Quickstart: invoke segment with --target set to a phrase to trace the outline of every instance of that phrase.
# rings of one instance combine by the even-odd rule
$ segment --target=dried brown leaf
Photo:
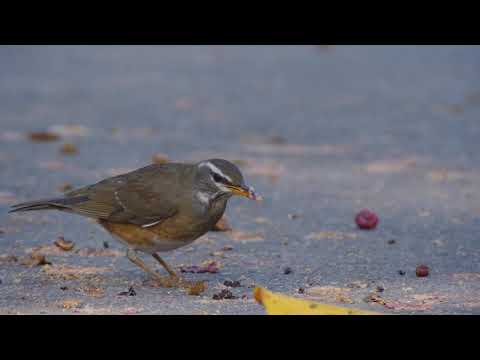
[[[72,155],[77,153],[78,151],[76,145],[75,145],[72,143],[65,143],[61,146],[60,151],[61,153],[65,155]]]
[[[64,309],[73,309],[81,307],[82,302],[79,300],[73,299],[69,299],[67,300],[61,301],[58,306]]]
[[[76,244],[72,241],[65,240],[63,236],[59,236],[55,242],[54,243],[57,247],[64,251],[69,251],[73,249],[75,245]]]
[[[31,132],[28,134],[28,138],[32,141],[37,142],[48,142],[55,141],[59,140],[60,136],[57,134],[52,132],[46,131],[40,131],[38,132]]]

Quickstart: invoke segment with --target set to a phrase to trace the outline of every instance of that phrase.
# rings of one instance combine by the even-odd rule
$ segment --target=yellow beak
[[[256,194],[253,188],[249,187],[247,188],[236,186],[231,185],[227,185],[228,188],[231,189],[232,193],[236,195],[245,197],[252,200],[260,201],[264,200],[262,196]]]

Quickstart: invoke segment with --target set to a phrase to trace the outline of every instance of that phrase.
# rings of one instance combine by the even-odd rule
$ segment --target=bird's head
[[[261,201],[263,198],[255,193],[254,189],[246,185],[242,174],[236,165],[228,161],[221,159],[210,159],[196,163],[197,169],[196,181],[201,190],[208,193],[211,197],[228,196],[236,195],[245,197],[254,200]]]

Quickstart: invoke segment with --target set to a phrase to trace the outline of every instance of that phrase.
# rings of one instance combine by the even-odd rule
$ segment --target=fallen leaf
[[[103,297],[105,293],[104,289],[98,287],[92,286],[93,287],[89,287],[81,288],[81,291],[85,294],[89,296],[99,298],[99,297]]]
[[[65,300],[59,303],[59,306],[64,309],[72,309],[81,307],[82,302],[80,300],[72,299],[67,299],[69,300]]]
[[[65,143],[61,146],[60,151],[61,153],[65,155],[72,155],[77,153],[77,148],[74,144],[70,143]]]
[[[288,296],[279,293],[275,293],[261,287],[255,287],[253,294],[256,301],[265,307],[267,314],[272,315],[380,315],[380,314],[368,311],[358,309],[335,306],[336,305],[325,304]]]
[[[204,292],[205,291],[207,287],[206,283],[202,281],[197,281],[199,282],[195,282],[182,286],[188,290],[188,295],[197,296]]]
[[[347,233],[332,231],[323,231],[319,232],[313,232],[306,236],[305,238],[308,240],[315,240],[332,239],[336,240],[353,239],[357,239],[358,235],[354,233]]]
[[[67,251],[69,251],[73,249],[75,245],[76,244],[72,241],[69,241],[65,240],[63,236],[59,236],[55,242],[54,241],[54,245],[55,245],[62,250]]]
[[[57,134],[52,132],[44,131],[40,131],[38,132],[31,132],[28,134],[28,138],[32,141],[37,142],[48,142],[55,141],[59,140],[60,136]]]
[[[242,241],[262,241],[264,240],[264,236],[262,233],[258,232],[245,232],[243,231],[233,230],[228,232],[228,234],[233,240]]]

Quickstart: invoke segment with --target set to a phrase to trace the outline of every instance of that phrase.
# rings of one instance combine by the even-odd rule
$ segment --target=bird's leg
[[[152,255],[165,269],[171,276],[171,277],[175,277],[178,278],[178,276],[176,272],[172,269],[170,267],[157,253],[152,253]]]
[[[172,277],[164,277],[160,275],[155,271],[150,268],[140,259],[136,253],[136,251],[132,249],[128,249],[126,254],[128,259],[133,263],[139,267],[154,278],[162,287],[170,287],[174,286],[177,282],[178,281],[172,281]]]
[[[203,281],[188,281],[178,276],[176,272],[170,268],[170,266],[156,253],[152,253],[152,255],[166,270],[170,274],[170,278],[172,282],[176,282],[179,286],[185,288],[189,290],[189,293],[194,294],[194,293],[198,294],[204,291],[206,286]]]

